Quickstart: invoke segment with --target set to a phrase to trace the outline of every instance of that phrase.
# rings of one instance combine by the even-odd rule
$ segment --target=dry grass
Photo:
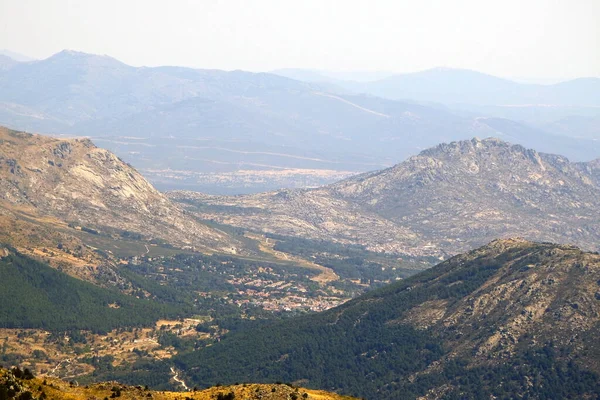
[[[95,272],[98,266],[110,262],[96,253],[80,239],[69,232],[71,229],[64,222],[52,217],[38,215],[34,209],[25,206],[10,204],[0,200],[0,243],[6,243],[24,254],[45,262],[55,268],[59,268],[70,275],[80,279],[95,282]]]
[[[138,328],[131,331],[124,331],[114,330],[105,335],[100,335],[82,331],[87,343],[74,343],[67,337],[49,339],[50,333],[42,330],[34,329],[0,329],[0,346],[6,342],[6,353],[15,356],[19,356],[27,362],[23,365],[28,367],[37,375],[59,377],[66,379],[73,379],[79,376],[93,372],[93,367],[82,360],[90,356],[114,356],[113,367],[134,362],[140,357],[134,350],[147,352],[148,356],[159,360],[171,358],[178,352],[171,347],[162,347],[158,342],[158,335],[162,332],[169,332],[181,337],[194,337],[198,339],[208,339],[210,335],[206,333],[200,333],[195,330],[196,325],[203,320],[187,318],[181,321],[159,320],[154,328]],[[35,350],[43,351],[43,355],[36,358],[33,354]]]
[[[134,399],[179,400],[187,399],[202,400],[214,400],[221,394],[226,395],[233,392],[235,399],[287,400],[291,399],[350,400],[353,398],[323,391],[301,388],[283,384],[241,384],[229,386],[220,386],[198,391],[176,392],[155,391],[147,390],[140,386],[128,386],[113,382],[98,383],[87,386],[80,386],[75,382],[68,382],[55,378],[36,378],[28,380],[15,379],[11,372],[0,368],[0,383],[12,385],[16,382],[18,387],[17,395],[29,390],[37,399],[44,393],[47,399],[66,400],[116,398],[125,400]]]

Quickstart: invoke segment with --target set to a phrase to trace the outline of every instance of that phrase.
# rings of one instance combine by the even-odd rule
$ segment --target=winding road
[[[187,391],[191,390],[189,388],[182,379],[180,379],[177,371],[172,367],[170,369],[173,375],[173,380],[180,384],[186,391]]]

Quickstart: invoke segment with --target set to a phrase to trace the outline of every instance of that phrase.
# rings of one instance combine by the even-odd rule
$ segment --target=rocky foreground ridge
[[[571,163],[565,157],[540,153],[493,138],[481,140],[475,139],[438,145],[391,168],[361,175],[321,188],[291,191],[287,190],[244,196],[210,196],[189,192],[175,192],[168,194],[173,200],[183,201],[202,218],[270,233],[319,239],[330,238],[339,242],[361,244],[372,250],[446,257],[484,244],[496,238],[520,236],[532,240],[575,244],[587,250],[598,250],[600,241],[600,159],[585,163]]]
[[[221,400],[245,399],[250,400],[288,400],[292,399],[301,400],[309,399],[330,400],[352,400],[353,398],[323,391],[313,390],[282,384],[243,384],[228,386],[219,386],[203,390],[191,390],[184,392],[170,392],[149,390],[141,386],[129,386],[120,384],[116,382],[108,382],[89,385],[81,385],[75,381],[67,382],[54,378],[36,378],[27,370],[23,371],[18,368],[4,369],[0,368],[0,399],[50,399],[63,400],[96,399],[107,398],[173,400],[177,399],[212,400],[216,399]]]

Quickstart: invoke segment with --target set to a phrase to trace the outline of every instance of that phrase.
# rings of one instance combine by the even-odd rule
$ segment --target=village
[[[269,311],[289,312],[294,311],[323,311],[336,306],[348,300],[347,298],[327,292],[321,288],[314,291],[307,289],[302,283],[281,281],[272,282],[268,280],[256,279],[244,277],[242,278],[235,278],[229,281],[238,288],[237,294],[244,298],[232,300],[233,304],[240,306],[245,305],[254,305]]]

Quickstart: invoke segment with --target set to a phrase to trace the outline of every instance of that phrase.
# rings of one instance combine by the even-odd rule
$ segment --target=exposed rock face
[[[337,241],[341,243],[359,243],[368,246],[371,250],[409,253],[430,254],[426,249],[416,249],[423,241],[413,232],[361,207],[357,204],[340,198],[332,197],[327,189],[293,191],[284,189],[279,191],[247,196],[212,196],[194,192],[172,192],[168,195],[175,200],[183,200],[188,204],[190,211],[196,211],[202,219],[214,219],[218,222],[271,233],[315,239]],[[205,208],[199,211],[194,206],[189,206],[190,202],[218,206]]]
[[[409,323],[419,329],[428,330],[442,339],[449,351],[440,361],[439,366],[458,357],[469,360],[470,368],[480,367],[489,368],[512,362],[532,350],[549,346],[556,351],[556,359],[577,364],[583,369],[600,373],[600,349],[597,344],[600,337],[600,254],[584,252],[576,247],[546,243],[534,243],[521,239],[495,240],[479,249],[454,257],[437,267],[439,272],[434,279],[413,286],[413,290],[423,289],[440,282],[449,282],[448,288],[470,285],[465,272],[475,266],[494,269],[487,279],[457,301],[435,300],[420,304],[401,317],[402,323]],[[431,318],[424,324],[422,310]],[[427,396],[429,398],[445,398],[442,394]],[[464,276],[463,280],[456,280],[456,276]]]
[[[193,199],[209,205],[225,205],[238,207],[224,211],[211,207],[203,209],[202,216],[235,225],[277,233],[320,238],[328,235],[336,240],[362,244],[376,250],[403,252],[418,255],[443,255],[454,254],[483,244],[499,237],[522,236],[532,240],[576,244],[588,250],[598,250],[600,241],[600,160],[584,163],[570,163],[565,157],[544,154],[492,138],[483,140],[476,139],[439,145],[388,169],[354,177],[329,186],[312,190],[268,193],[249,196],[227,197],[209,197],[179,192],[170,195],[176,199]],[[325,225],[314,217],[322,214],[330,216],[329,224]]]
[[[478,288],[457,302],[440,308],[440,318],[431,322],[451,346],[455,346],[457,353],[476,349],[475,363],[504,359],[523,349],[523,345],[553,342],[556,346],[572,348],[572,356],[583,349],[591,335],[597,338],[600,319],[600,254],[583,252],[575,246],[533,243],[522,239],[493,240],[489,245],[453,258],[447,262],[448,275],[470,264],[477,263],[483,267],[501,262],[502,266]],[[600,373],[600,365],[594,356],[586,354],[586,365]],[[586,351],[598,352],[594,346]],[[452,331],[452,335],[443,333],[448,329]],[[477,329],[484,325],[489,329]],[[437,280],[445,279],[442,274]]]
[[[6,207],[22,207],[31,208],[41,215],[50,215],[73,224],[96,229],[114,229],[139,233],[148,238],[159,238],[178,245],[193,246],[202,249],[214,249],[230,251],[235,245],[226,234],[203,225],[183,211],[155,189],[133,168],[108,151],[97,147],[88,139],[59,140],[47,137],[12,131],[5,128],[0,128],[0,198]]]
[[[455,252],[479,245],[498,237],[521,236],[534,240],[575,243],[588,249],[597,249],[600,236],[600,187],[592,163],[571,163],[562,156],[541,154],[518,145],[513,145],[494,139],[474,140],[440,145],[387,170],[358,179],[351,179],[332,186],[331,190],[333,194],[360,204],[367,209],[418,232],[448,251]]]
[[[421,330],[429,330],[442,339],[449,351],[442,361],[465,356],[472,365],[493,364],[507,360],[530,347],[551,343],[558,348],[569,348],[568,358],[580,358],[585,367],[600,373],[600,349],[593,343],[600,334],[600,254],[582,251],[574,246],[532,242],[519,238],[494,241],[483,247],[454,257],[428,271],[431,278],[421,279],[410,287],[411,291],[438,292],[441,283],[451,290],[472,287],[456,299],[446,298],[440,293],[403,313],[400,317],[386,323],[408,323]],[[475,275],[468,271],[487,275],[486,279],[471,285]],[[389,297],[402,295],[402,291],[390,291]]]

